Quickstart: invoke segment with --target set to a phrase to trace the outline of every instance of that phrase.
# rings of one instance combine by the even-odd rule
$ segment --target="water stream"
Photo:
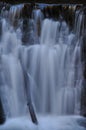
[[[17,6],[12,6],[10,11],[4,11],[2,10],[0,22],[1,26],[0,43],[0,96],[2,100],[6,116],[8,118],[6,123],[4,126],[0,126],[0,130],[42,130],[85,130],[84,127],[78,125],[77,120],[81,120],[80,114],[81,100],[81,93],[83,77],[82,74],[81,51],[82,38],[80,34],[81,34],[81,30],[83,19],[83,12],[79,14],[78,18],[79,22],[77,22],[77,11],[75,14],[75,20],[74,27],[71,31],[69,26],[65,20],[55,20],[51,18],[44,18],[43,14],[40,9],[33,10],[32,14],[32,18],[24,20],[20,18],[21,12],[23,5],[19,5]],[[34,106],[36,112],[38,116],[39,124],[38,126],[33,125],[30,120],[27,103],[29,99],[29,94],[31,94],[32,102]],[[25,72],[27,75],[27,96],[26,93],[26,85]],[[26,28],[24,24],[24,23],[26,23]],[[24,44],[23,40],[26,41]],[[26,116],[28,113],[28,117]]]

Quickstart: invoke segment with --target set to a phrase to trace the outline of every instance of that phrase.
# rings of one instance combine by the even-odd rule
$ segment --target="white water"
[[[22,45],[22,30],[21,32],[22,20],[19,25],[16,31],[6,20],[7,19],[2,19],[2,34],[0,44],[0,52],[1,56],[0,63],[0,77],[2,81],[0,89],[0,94],[2,99],[5,112],[7,117],[18,117],[26,115],[28,111],[27,102],[29,95],[26,98],[25,89],[25,82],[24,73],[27,73],[28,77],[28,86],[27,93],[31,93],[33,103],[35,107],[36,112],[44,116],[42,117],[38,117],[39,122],[38,126],[33,125],[28,117],[20,118],[8,119],[4,126],[0,126],[0,130],[30,130],[70,130],[84,130],[85,128],[80,126],[77,122],[78,117],[81,121],[82,119],[81,117],[62,116],[64,115],[80,115],[80,97],[82,85],[82,71],[81,58],[80,49],[81,41],[79,37],[77,36],[79,32],[76,30],[75,32],[73,31],[70,32],[67,24],[65,21],[59,22],[61,21],[54,21],[50,19],[43,19],[39,10],[35,11],[35,17],[33,20],[33,25],[35,29],[35,33],[33,33],[35,38],[34,45],[30,45],[26,46]],[[38,32],[36,35],[36,30],[38,29],[37,25],[37,19],[40,19],[41,32],[41,36],[38,36]],[[15,17],[16,9],[13,7],[10,11],[13,12],[13,21]],[[77,27],[80,32],[81,21]],[[21,10],[20,6],[18,10]],[[49,114],[49,116],[45,116],[45,115]],[[37,43],[37,38],[39,43]],[[59,117],[60,114],[62,117]],[[19,14],[20,16],[20,11]]]
[[[82,69],[80,55],[80,44],[78,40],[75,41],[75,38],[75,34],[69,32],[67,24],[63,21],[62,23],[58,22],[55,22],[51,20],[45,19],[43,22],[41,35],[40,42],[41,45],[36,45],[25,48],[25,49],[23,53],[23,57],[22,62],[24,62],[24,67],[33,79],[34,81],[34,85],[31,80],[30,85],[31,89],[32,87],[33,98],[37,111],[43,113],[51,113],[60,115],[64,115],[69,114],[69,115],[74,114],[79,114],[80,110],[80,95],[82,80]],[[74,43],[75,42],[75,45],[73,45]],[[59,30],[60,27],[60,32]]]
[[[37,126],[32,123],[28,118],[29,117],[17,118],[11,119],[7,120],[7,121],[4,126],[0,126],[0,130],[86,130],[86,128],[82,126],[79,126],[79,122],[82,120],[83,121],[85,121],[85,119],[80,117],[71,117],[73,116],[69,117],[63,117],[65,116],[61,117],[57,117],[59,118],[52,116],[54,117],[47,116],[43,116],[45,117],[39,117],[39,125]]]

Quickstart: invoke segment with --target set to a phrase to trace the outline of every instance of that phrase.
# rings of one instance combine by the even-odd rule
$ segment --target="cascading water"
[[[76,38],[76,34],[69,32],[69,29],[65,21],[60,22],[60,21],[55,22],[55,21],[47,19],[44,19],[42,25],[42,29],[40,39],[40,45],[33,45],[26,48],[25,49],[23,56],[23,60],[26,65],[24,66],[25,68],[32,78],[34,82],[30,81],[30,87],[33,89],[32,92],[33,99],[38,112],[45,113],[52,113],[60,115],[67,114],[79,114],[80,110],[80,92],[82,80],[82,69],[80,55],[80,42],[81,41]]]
[[[56,21],[52,19],[44,18],[43,14],[40,9],[35,9],[32,13],[32,19],[24,19],[20,18],[21,16],[21,11],[24,6],[22,5],[20,6],[15,6],[11,7],[10,11],[2,11],[0,25],[1,23],[2,29],[0,39],[1,39],[0,44],[0,81],[1,79],[0,86],[0,93],[4,108],[7,117],[19,117],[28,114],[28,109],[27,104],[30,92],[31,92],[31,97],[37,113],[41,115],[50,115],[54,116],[63,115],[80,115],[81,95],[82,82],[83,78],[82,74],[81,53],[81,47],[82,41],[80,36],[81,30],[81,25],[83,20],[83,16],[82,12],[78,17],[81,22],[77,22],[77,14],[75,18],[75,25],[77,24],[76,28],[71,30],[70,29],[66,21],[62,19],[62,18]],[[42,130],[55,129],[63,130],[63,128],[58,127],[54,124],[55,126],[46,127],[46,128],[42,126],[38,128]],[[70,128],[65,126],[64,130],[76,129],[77,130],[84,130],[84,126],[79,128],[75,120],[75,126]],[[20,128],[15,130],[23,129],[21,130],[32,129],[36,129],[32,125],[30,129],[30,124]],[[26,85],[25,73],[27,74],[28,86],[27,91],[28,97],[26,94]],[[65,119],[69,120],[69,117],[61,117],[60,120],[64,123]],[[23,31],[24,26],[24,22],[27,23],[27,32]],[[24,46],[24,41],[26,41],[25,36],[26,35],[28,36],[27,41]],[[51,121],[49,116],[47,121]],[[71,116],[69,121],[73,120]],[[21,117],[21,121],[17,121],[20,123],[23,119]],[[0,130],[4,129],[5,126],[0,129]],[[22,36],[24,40],[22,42]],[[57,120],[59,123],[59,117]],[[9,126],[6,128],[10,129]],[[15,22],[17,24],[14,24],[14,20]],[[25,118],[26,122],[27,124],[27,120]]]

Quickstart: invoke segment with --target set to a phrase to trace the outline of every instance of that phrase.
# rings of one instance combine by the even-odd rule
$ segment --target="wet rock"
[[[44,7],[42,11],[43,11],[45,19],[46,18],[50,18],[56,20],[61,20],[59,21],[64,20],[65,20],[71,29],[73,29],[73,27],[75,20],[75,11],[73,7],[74,6],[66,5],[50,5],[52,6],[48,6]]]
[[[51,18],[55,20],[56,20],[60,17],[59,16],[62,12],[62,6],[60,5],[54,5],[56,6],[52,5],[51,6],[47,5],[49,6],[44,7],[42,11],[43,11],[45,19],[46,18]]]
[[[81,1],[77,0],[70,0],[72,1],[66,0],[57,0],[59,1],[55,0],[46,0],[48,1],[44,0],[32,0],[34,1],[28,0],[1,0],[1,1],[13,4],[25,3],[26,2],[31,3],[29,2],[33,3],[31,2],[40,3],[54,4],[60,4],[58,3],[62,4],[60,3],[65,4],[65,3],[70,4],[70,3],[73,4],[86,4],[86,1],[84,0]]]
[[[70,28],[73,29],[74,24],[75,20],[75,11],[72,6],[68,5],[70,6],[67,6],[63,7],[63,17],[66,21]]]
[[[1,100],[0,101],[0,125],[5,123],[5,119],[6,120],[3,108]]]
[[[78,121],[79,125],[86,128],[86,118],[82,118],[84,119],[78,119]]]
[[[60,5],[58,6],[53,6],[52,10],[53,9],[52,11],[53,13],[52,12],[54,19],[57,19],[55,20],[59,19],[59,17],[62,13],[62,6]]]
[[[23,21],[22,34],[22,41],[24,44],[28,42],[28,22],[29,24],[28,19],[24,19]]]
[[[81,98],[81,115],[85,116],[86,118],[86,35],[84,35],[82,39],[83,40],[82,44],[83,43],[81,47],[81,57],[83,68],[83,82],[82,87],[83,85],[82,89]]]
[[[22,33],[22,41],[24,45],[26,45],[30,44],[30,45],[34,44],[33,34],[34,36],[33,31],[33,21],[30,19],[25,19],[23,20]]]
[[[24,8],[23,6],[21,14],[22,18],[31,18],[32,14],[33,6],[32,4],[24,4]]]
[[[3,2],[0,2],[0,14],[3,8],[4,12],[5,10],[9,10],[11,5]]]
[[[81,116],[82,114],[85,118],[86,116],[86,86],[85,88],[86,84],[86,81],[84,81],[84,83],[82,84],[84,84],[82,89],[81,100]]]

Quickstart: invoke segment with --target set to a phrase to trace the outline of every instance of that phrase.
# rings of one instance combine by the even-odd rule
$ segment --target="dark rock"
[[[5,123],[6,118],[5,117],[4,111],[1,100],[0,101],[0,125]]]
[[[70,9],[70,5],[51,5],[53,6],[49,5],[51,6],[47,5],[49,6],[45,6],[42,11],[43,11],[44,17],[47,18],[51,18],[55,20],[61,20],[59,21],[65,20],[71,29],[73,29],[74,24],[75,20],[75,9],[74,11],[72,5]]]
[[[45,19],[46,18],[53,18],[55,20],[59,19],[59,15],[62,14],[62,6],[61,5],[57,5],[53,6],[55,5],[49,6],[50,5],[46,6],[45,6],[42,11],[43,11]]]
[[[86,1],[84,0],[78,1],[80,0],[46,0],[48,1],[44,0],[32,0],[34,1],[28,0],[2,0],[0,1],[12,4],[27,3],[25,2],[30,3],[41,3],[54,4],[59,4],[63,3],[64,4],[66,3],[69,4],[67,3],[72,4],[86,4]]]
[[[24,4],[24,7],[22,9],[22,13],[21,11],[22,18],[31,18],[32,14],[33,6],[32,4]]]
[[[32,23],[31,19],[23,19],[22,33],[22,41],[24,45],[26,45],[30,44],[30,45],[34,44],[34,39],[33,34],[34,36],[33,32],[34,28],[33,27],[33,21]]]
[[[83,119],[78,119],[78,124],[81,126],[86,128],[86,118],[81,118]]]
[[[82,114],[85,118],[86,116],[86,87],[85,87],[82,88],[81,101],[81,116]],[[85,85],[86,86],[86,82]]]
[[[4,12],[5,10],[9,10],[11,5],[6,3],[0,2],[0,14],[3,8]]]
[[[86,118],[86,35],[84,35],[82,40],[81,53],[81,57],[83,68],[83,82],[82,86],[83,86],[81,94],[81,115],[85,116]]]

